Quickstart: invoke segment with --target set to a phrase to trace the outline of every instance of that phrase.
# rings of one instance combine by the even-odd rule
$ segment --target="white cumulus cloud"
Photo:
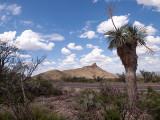
[[[101,23],[97,26],[97,31],[100,33],[104,33],[110,30],[113,30],[114,28],[113,24],[112,23],[111,19],[108,20]],[[125,16],[122,15],[120,16],[113,16],[113,20],[117,28],[119,28],[123,26],[129,22],[128,15],[123,15]]]
[[[64,48],[61,49],[62,54],[67,55],[71,53],[71,51],[64,47]]]
[[[53,46],[54,48],[54,43],[50,42],[51,43],[47,43],[43,42],[46,40],[42,39],[42,38],[39,34],[39,33],[34,32],[31,30],[25,30],[21,35],[17,37],[16,42],[17,42],[17,46],[21,49],[26,49],[37,50],[41,49],[48,50],[52,50]]]
[[[53,65],[57,63],[53,61],[52,62],[46,61],[42,64],[45,65]]]
[[[91,44],[87,44],[86,47],[89,48],[100,48],[97,46],[95,46]]]
[[[137,0],[137,3],[140,4],[144,5],[145,6],[150,6],[155,7],[155,10],[160,12],[160,0]]]
[[[116,69],[116,71],[120,69],[120,73],[121,72],[124,70],[122,65],[121,62],[117,63],[115,62],[120,60],[116,58],[118,57],[116,57],[112,58],[103,54],[103,50],[98,48],[93,49],[90,53],[87,53],[89,54],[83,56],[80,60],[80,61],[83,66],[90,65],[94,63],[97,63],[97,65],[106,70],[111,72],[115,72]]]
[[[0,34],[0,39],[3,41],[7,40],[11,40],[15,39],[16,33],[18,32],[14,31],[8,31],[10,32],[5,32],[2,34]]]
[[[77,46],[75,46],[75,43],[70,43],[66,46],[70,49],[73,50],[82,50],[83,48],[83,47],[79,45]]]
[[[94,31],[88,31],[83,34],[78,37],[82,38],[86,38],[90,39],[97,38],[97,36]]]
[[[150,25],[149,26],[145,26],[145,25],[137,21],[136,20],[133,24],[134,27],[135,25],[138,29],[142,29],[145,28],[148,35],[153,35],[158,31]]]
[[[67,68],[77,68],[79,66],[77,62],[76,55],[77,54],[73,54],[66,56],[66,58],[60,62],[58,67],[62,69]]]

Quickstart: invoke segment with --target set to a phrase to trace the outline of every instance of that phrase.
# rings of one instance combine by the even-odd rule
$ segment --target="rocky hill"
[[[53,70],[39,74],[39,75],[34,76],[34,78],[39,77],[39,76],[44,79],[51,80],[57,80],[64,77],[83,77],[91,79],[93,79],[93,76],[98,77],[98,76],[104,78],[118,78],[116,77],[118,76],[111,73],[107,72],[96,65],[96,63],[95,63],[90,66],[86,66],[81,68],[75,69],[66,70],[62,71],[57,70]]]

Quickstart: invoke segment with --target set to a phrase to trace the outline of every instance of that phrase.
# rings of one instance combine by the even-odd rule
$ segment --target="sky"
[[[160,15],[160,0],[0,0],[0,38],[2,41],[9,40],[13,43],[20,49],[26,50],[26,54],[20,54],[21,59],[25,60],[27,62],[37,57],[46,56],[46,58],[42,65],[40,66],[34,74],[39,74],[39,73],[55,69],[62,70],[79,68],[85,66],[91,65],[96,62],[98,66],[109,72],[114,73],[120,73],[124,72],[124,68],[116,52],[116,49],[112,50],[112,51],[108,49],[107,39],[104,35],[104,33],[110,30],[114,29],[109,16],[107,13],[107,7],[111,5],[114,7],[113,18],[114,22],[117,27],[121,27],[126,24],[131,24],[139,29],[145,27],[147,31],[147,46],[153,49],[155,53],[154,55],[148,54],[146,52],[146,48],[142,46],[137,46],[138,63],[138,67],[137,71],[144,69],[148,71],[153,71],[157,72],[160,71],[160,21],[159,23]]]

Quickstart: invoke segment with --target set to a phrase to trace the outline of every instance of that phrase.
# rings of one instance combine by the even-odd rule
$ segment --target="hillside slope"
[[[69,75],[61,71],[57,70],[50,70],[52,71],[48,71],[37,75],[32,78],[35,79],[38,77],[42,78],[40,79],[51,80],[58,80],[64,77],[69,77]]]
[[[90,66],[86,66],[81,68],[68,70],[61,71],[57,70],[53,70],[46,72],[40,74],[33,77],[34,78],[36,78],[40,76],[42,79],[51,80],[56,80],[67,77],[84,77],[89,79],[93,79],[93,76],[105,78],[117,78],[117,75],[112,74],[108,72],[107,72],[96,65],[96,63],[95,63]]]
[[[82,68],[68,70],[64,70],[63,72],[71,76],[82,77],[93,79],[94,74],[97,78],[99,76],[105,78],[116,78],[117,76],[108,72],[107,72],[96,65],[96,63],[95,63],[90,66],[86,66]]]

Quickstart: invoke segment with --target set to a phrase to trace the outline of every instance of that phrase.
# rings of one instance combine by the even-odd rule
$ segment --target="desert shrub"
[[[78,82],[87,83],[91,83],[96,82],[96,81],[92,79],[88,79],[84,77],[64,77],[60,79],[63,80],[65,82]]]
[[[66,120],[64,117],[53,112],[49,111],[49,109],[44,109],[43,106],[39,106],[33,105],[32,108],[32,112],[35,120]]]
[[[91,89],[86,89],[80,92],[77,97],[77,103],[75,107],[78,111],[79,110],[78,116],[82,119],[87,119],[87,120],[91,119],[95,120],[99,119],[95,117],[99,116],[97,115],[97,111],[99,111],[100,115],[100,117],[106,120],[118,120],[122,119],[124,115],[124,111],[126,108],[127,104],[126,100],[126,96],[127,96],[125,92],[122,92],[115,88],[114,88],[110,85],[106,83],[101,83],[99,90],[100,91],[89,90]]]
[[[96,91],[90,89],[86,89],[82,91],[81,90],[77,97],[76,103],[77,102],[79,106],[78,105],[79,108],[77,109],[80,109],[84,111],[89,111],[97,109],[99,106],[98,101],[97,97],[98,99],[98,95]]]
[[[17,86],[14,88],[10,87],[9,91],[12,93],[12,98],[13,96],[12,100],[13,98],[14,103],[24,103],[24,99],[21,86]],[[26,96],[28,100],[33,100],[35,97],[32,93],[31,94],[29,90],[26,86],[28,84],[25,84],[25,92]],[[7,104],[8,102],[6,95],[0,92],[0,104]],[[1,84],[0,87],[2,86],[1,80],[0,83]]]
[[[117,74],[118,76],[118,78],[116,78],[116,82],[125,82],[125,74],[123,73],[121,74]]]
[[[40,96],[43,95],[47,96],[56,95],[62,95],[63,93],[62,89],[56,86],[54,86],[51,84],[53,83],[47,80],[39,79],[41,80],[33,80],[29,82],[28,83],[26,87],[30,93],[36,96]]]
[[[103,79],[103,77],[94,75],[93,78],[96,82],[101,82]]]
[[[0,120],[13,120],[12,116],[5,112],[0,112]]]
[[[149,72],[144,70],[140,70],[140,72],[144,80],[144,82],[151,82],[155,76],[155,73],[153,72]]]
[[[107,112],[102,112],[103,117],[104,115],[104,120],[121,120],[121,116],[118,112],[118,110],[114,109],[111,109],[107,110]]]
[[[95,120],[99,119],[97,118],[98,114],[97,116],[97,111],[100,110],[100,103],[97,101],[99,100],[98,97],[98,93],[95,91],[91,89],[86,89],[82,91],[80,91],[80,92],[77,96],[76,102],[75,106],[74,106],[77,111],[78,109],[78,117],[79,119],[88,120]]]
[[[160,76],[157,75],[156,74],[152,80],[153,83],[157,83],[160,82]]]
[[[31,107],[33,118],[35,120],[66,120],[66,118],[61,115],[59,115],[53,112],[49,111],[49,109],[44,109],[43,106],[32,105]],[[13,120],[12,116],[5,112],[0,112],[0,120]],[[21,116],[18,120],[30,120],[30,117],[25,116]]]
[[[118,89],[107,83],[101,83],[100,86],[99,91],[100,91],[99,95],[99,99],[101,104],[102,110],[102,112],[101,112],[105,120],[118,120],[122,119],[125,113],[124,112],[127,106],[127,100],[126,102],[127,95],[125,91],[122,92]]]
[[[157,92],[152,89],[152,87],[148,87],[147,89],[147,93],[144,93],[139,96],[140,97],[138,107],[143,111],[147,111],[148,114],[153,115],[151,116],[155,119],[153,120],[160,120],[160,113],[159,115],[160,111],[160,93]]]

